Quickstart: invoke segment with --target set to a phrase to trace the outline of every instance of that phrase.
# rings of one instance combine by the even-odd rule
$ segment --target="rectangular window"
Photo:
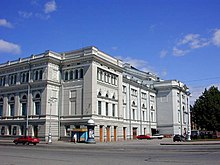
[[[135,109],[132,110],[133,114],[133,119],[134,121],[136,117],[135,116]]]
[[[68,126],[65,126],[65,136],[70,136],[70,125],[66,125]]]
[[[114,118],[115,114],[115,104],[112,104],[112,115]]]
[[[143,121],[145,121],[145,111],[143,111]]]
[[[40,115],[41,113],[40,102],[35,102],[35,115]]]
[[[22,116],[26,116],[27,114],[27,103],[23,103],[21,104],[22,108]]]
[[[10,107],[9,116],[14,116],[14,104],[10,104]]]
[[[151,112],[151,120],[153,123],[154,119],[154,112]]]
[[[180,124],[180,110],[178,110],[178,121]]]
[[[0,105],[0,117],[2,117],[3,113],[3,105]]]
[[[98,115],[101,115],[101,101],[98,101]]]
[[[108,116],[108,103],[106,103],[106,116]]]

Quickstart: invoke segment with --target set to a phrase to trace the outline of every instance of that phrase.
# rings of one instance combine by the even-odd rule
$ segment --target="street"
[[[38,165],[173,165],[177,164],[186,165],[208,165],[206,164],[215,165],[219,165],[220,159],[220,145],[160,145],[161,140],[143,140],[139,141],[119,142],[106,143],[88,144],[77,144],[61,142],[58,142],[50,144],[40,144],[36,146],[30,145],[17,145],[17,146],[12,143],[0,143],[0,165],[31,165],[29,164]]]

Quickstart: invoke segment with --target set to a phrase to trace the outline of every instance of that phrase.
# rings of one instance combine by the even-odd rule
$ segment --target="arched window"
[[[142,104],[142,108],[145,108],[145,104]]]
[[[135,101],[133,101],[132,104],[132,106],[135,106]]]
[[[26,94],[25,96],[24,94],[22,97],[22,100],[26,100],[27,98]]]
[[[41,97],[39,93],[36,93],[33,102],[34,100],[34,114],[37,115],[41,115]]]
[[[101,91],[99,91],[98,94],[98,96],[101,96]]]
[[[106,98],[110,97],[109,96],[107,92],[106,94]]]
[[[113,94],[112,99],[115,99],[115,94]]]
[[[25,93],[21,98],[20,103],[21,101],[21,114],[22,116],[26,116],[27,114],[27,97]]]

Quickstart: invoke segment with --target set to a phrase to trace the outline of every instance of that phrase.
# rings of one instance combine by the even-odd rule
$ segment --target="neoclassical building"
[[[183,134],[185,130],[189,131],[190,127],[188,99],[189,99],[188,89],[184,84],[178,86],[179,81],[163,81],[154,74],[141,71],[101,51],[95,47],[87,47],[78,50],[59,53],[48,51],[37,55],[8,62],[0,65],[0,129],[1,131],[0,138],[13,138],[18,136],[27,135],[39,137],[43,140],[48,140],[48,136],[51,132],[53,140],[70,140],[73,132],[78,132],[78,140],[82,139],[86,140],[87,121],[91,119],[95,122],[94,136],[96,141],[115,141],[131,139],[135,139],[138,134],[154,134],[158,132],[171,135],[176,134]],[[167,91],[167,101],[164,95]],[[177,96],[179,96],[179,102],[176,100]],[[166,100],[161,102],[160,100]]]

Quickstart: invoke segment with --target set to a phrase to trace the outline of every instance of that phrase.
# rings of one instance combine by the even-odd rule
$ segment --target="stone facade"
[[[156,75],[138,70],[129,65],[117,59],[110,56],[94,47],[87,47],[78,50],[60,53],[49,51],[36,55],[30,57],[9,62],[0,65],[0,122],[1,138],[8,137],[15,137],[27,134],[32,136],[36,136],[46,141],[50,132],[53,140],[70,140],[72,135],[72,130],[86,130],[88,120],[91,119],[95,121],[95,139],[100,142],[133,139],[139,134],[155,134],[161,127],[161,132],[173,134],[178,132],[180,126],[183,130],[186,126],[179,124],[178,116],[174,116],[172,121],[169,117],[174,115],[179,106],[173,101],[163,102],[157,103],[164,91],[163,87],[168,87]],[[179,92],[180,97],[185,92],[173,86],[168,85],[171,93]],[[164,110],[159,106],[166,106],[168,110],[165,111],[171,115],[162,118],[159,113],[164,114]],[[179,108],[182,115],[189,111],[187,105],[183,111]],[[163,129],[163,125],[167,123],[171,128]],[[188,95],[184,95],[188,100]],[[184,117],[189,118],[189,114]]]

